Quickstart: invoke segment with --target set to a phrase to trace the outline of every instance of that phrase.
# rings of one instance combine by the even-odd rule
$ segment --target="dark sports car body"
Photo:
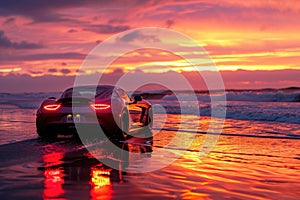
[[[55,138],[58,134],[63,135],[73,134],[77,132],[77,127],[81,126],[88,127],[101,126],[101,128],[109,138],[118,139],[122,139],[133,130],[139,128],[151,128],[152,118],[151,104],[145,100],[143,100],[141,96],[135,96],[133,100],[123,89],[117,87],[106,85],[99,85],[97,86],[79,86],[67,89],[62,94],[58,99],[51,97],[43,101],[36,114],[36,126],[38,135],[41,137]]]

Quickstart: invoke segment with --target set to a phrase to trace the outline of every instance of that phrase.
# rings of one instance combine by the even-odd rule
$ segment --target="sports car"
[[[60,98],[51,97],[43,101],[37,111],[36,116],[36,129],[39,136],[45,138],[55,138],[59,135],[63,135],[78,134],[78,127],[100,127],[108,138],[123,140],[134,130],[141,129],[151,129],[153,116],[150,103],[142,98],[142,96],[137,95],[132,98],[121,88],[108,85],[91,85],[89,86],[78,86],[67,89],[61,94]],[[86,129],[84,130],[100,130],[96,128]]]

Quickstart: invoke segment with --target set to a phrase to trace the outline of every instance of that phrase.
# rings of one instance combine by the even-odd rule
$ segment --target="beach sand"
[[[171,146],[167,149],[164,147],[172,140],[175,135],[181,134],[185,137],[191,137],[191,133],[164,130],[155,132],[154,138],[130,138],[120,146],[130,151],[127,155],[120,156],[112,161],[117,163],[120,167],[116,169],[106,166],[100,162],[87,151],[78,140],[70,139],[59,139],[55,141],[44,141],[38,138],[28,139],[1,145],[0,149],[1,161],[0,167],[1,175],[0,187],[1,199],[114,199],[222,199],[226,198],[235,199],[298,199],[300,195],[299,189],[300,185],[300,140],[294,139],[285,139],[239,136],[220,136],[217,143],[209,154],[201,159],[199,152],[207,134],[197,134],[188,149],[181,149],[179,144]],[[146,166],[152,165],[164,165],[168,165],[152,172],[135,173],[133,169],[142,169]],[[173,154],[175,159],[180,154],[184,154],[170,164],[165,163]],[[100,144],[94,144],[95,151],[105,147],[105,142]],[[158,154],[162,149],[166,150]],[[106,156],[108,160],[112,157]]]
[[[0,166],[0,193],[1,199],[132,199],[300,199],[300,140],[296,138],[268,136],[256,134],[251,135],[249,130],[236,128],[235,132],[232,127],[230,131],[226,129],[232,121],[228,120],[225,124],[224,134],[217,138],[217,142],[208,155],[201,157],[202,146],[208,135],[202,133],[196,134],[183,131],[179,132],[172,129],[179,115],[168,115],[168,122],[164,126],[164,130],[153,130],[154,138],[143,138],[133,137],[124,142],[119,142],[119,147],[129,151],[129,154],[113,155],[105,149],[107,141],[91,144],[90,152],[82,146],[79,140],[71,139],[60,139],[53,141],[44,141],[35,135],[33,116],[35,111],[27,109],[24,113],[21,109],[14,123],[2,125],[0,152],[1,161]],[[192,144],[187,148],[182,148],[182,143],[178,141],[169,145],[178,134],[183,138],[193,138]],[[109,160],[119,167],[115,169],[105,165],[94,157],[100,153],[104,159]],[[201,130],[205,131],[211,119],[204,116],[201,120]],[[192,120],[197,120],[192,115],[189,120],[183,123],[186,130],[192,127]],[[159,167],[155,171],[139,173],[150,166]],[[23,138],[14,137],[14,133],[23,134]],[[9,109],[2,113],[9,114]],[[169,163],[170,158],[175,160]]]

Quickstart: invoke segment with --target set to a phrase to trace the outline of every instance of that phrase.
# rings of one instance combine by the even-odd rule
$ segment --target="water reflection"
[[[48,169],[44,171],[44,175],[45,179],[44,184],[45,188],[43,192],[43,196],[48,198],[51,197],[56,197],[61,195],[65,192],[64,191],[62,186],[64,182],[63,174],[63,170],[61,169]]]
[[[106,169],[94,167],[91,170],[91,180],[90,182],[91,186],[90,195],[92,199],[97,199],[100,195],[101,197],[101,199],[111,199],[112,197],[112,190],[113,192],[112,186],[111,177],[110,177],[112,169]]]
[[[84,148],[76,148],[70,150],[66,145],[65,149],[61,148],[56,151],[48,152],[42,157],[44,166],[38,169],[43,170],[44,182],[43,199],[53,198],[72,199],[72,198],[87,199],[111,199],[113,194],[113,184],[121,184],[125,181],[123,175],[127,174],[123,170],[127,168],[129,164],[129,156],[130,152],[133,152],[142,154],[152,152],[152,145],[153,137],[150,138],[129,138],[135,141],[134,145],[126,141],[122,143],[116,144],[123,150],[121,155],[113,155],[113,153],[105,152],[105,149],[100,149],[104,146],[95,148],[98,151],[104,153],[101,155],[111,155],[106,158],[111,159],[110,162],[115,162],[114,166],[119,166],[119,169],[114,169],[99,162],[89,151]],[[78,191],[74,191],[74,187],[79,189]]]

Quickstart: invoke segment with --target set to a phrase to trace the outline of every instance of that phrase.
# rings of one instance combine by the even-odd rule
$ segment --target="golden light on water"
[[[91,187],[90,193],[91,199],[99,199],[99,198],[103,199],[107,199],[107,200],[112,198],[112,194],[113,190],[112,188],[112,184],[110,180],[110,173],[111,169],[101,169],[94,167],[92,167],[91,170],[91,179],[90,183]]]
[[[111,184],[109,174],[110,176],[110,173],[111,169],[102,169],[92,168],[91,171],[91,184],[92,184],[94,189],[96,190],[104,186],[107,186]]]

